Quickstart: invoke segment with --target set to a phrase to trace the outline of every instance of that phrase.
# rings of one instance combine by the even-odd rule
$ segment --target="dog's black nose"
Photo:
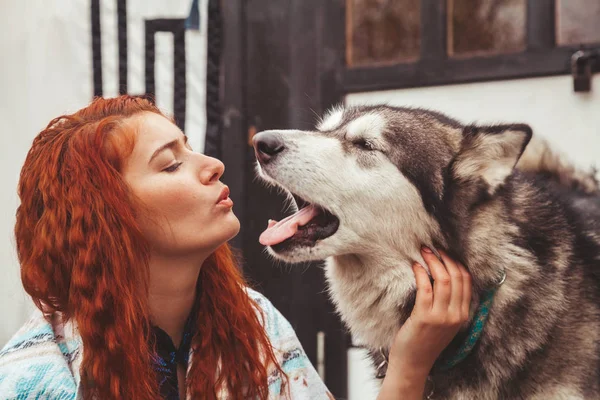
[[[285,147],[280,133],[276,131],[264,131],[255,135],[253,139],[253,143],[257,159],[262,163],[265,164],[272,160],[275,156],[283,151]]]

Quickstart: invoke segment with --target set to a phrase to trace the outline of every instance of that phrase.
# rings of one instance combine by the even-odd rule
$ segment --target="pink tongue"
[[[275,245],[293,236],[297,231],[299,226],[304,226],[313,218],[318,214],[318,210],[315,206],[311,205],[302,209],[296,213],[274,224],[271,223],[267,229],[260,236],[259,241],[262,245],[269,246]]]

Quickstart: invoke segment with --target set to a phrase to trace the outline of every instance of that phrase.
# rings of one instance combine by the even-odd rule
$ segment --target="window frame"
[[[453,57],[447,55],[447,0],[421,0],[421,41],[420,58],[416,61],[395,64],[351,67],[346,65],[346,0],[338,0],[326,2],[324,31],[325,61],[335,70],[323,72],[322,86],[334,91],[335,95],[327,96],[341,98],[347,93],[398,89],[501,80],[547,76],[571,74],[571,57],[577,50],[599,48],[600,43],[560,46],[556,42],[556,27],[555,20],[556,0],[526,0],[526,47],[522,52],[488,55],[480,55]],[[334,63],[327,59],[329,54],[336,54],[338,58]],[[592,72],[600,72],[600,63],[595,63],[592,67]],[[335,78],[335,89],[326,80]]]

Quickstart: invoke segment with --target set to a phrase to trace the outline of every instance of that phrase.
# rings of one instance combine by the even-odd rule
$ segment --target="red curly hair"
[[[123,161],[132,151],[135,139],[124,119],[141,112],[163,113],[146,98],[125,95],[112,99],[97,98],[87,107],[73,114],[55,118],[35,139],[22,169],[18,188],[21,203],[17,211],[15,232],[23,285],[38,307],[48,316],[58,312],[67,320],[75,320],[83,342],[82,381],[86,398],[95,395],[103,399],[159,399],[156,375],[152,368],[153,349],[149,345],[150,324],[148,302],[149,248],[136,222],[137,203],[120,173]],[[225,243],[206,260],[199,273],[198,319],[200,328],[193,337],[191,368],[186,384],[192,398],[216,398],[221,389],[226,389],[233,398],[268,398],[268,365],[273,365],[285,379],[257,313],[257,306],[244,291],[245,284],[229,247]]]

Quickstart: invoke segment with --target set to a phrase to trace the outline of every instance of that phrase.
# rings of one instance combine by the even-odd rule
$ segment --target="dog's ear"
[[[489,186],[489,194],[493,194],[499,186],[503,184],[512,172],[532,136],[532,129],[527,124],[516,124],[512,125],[480,126],[468,126],[464,128],[461,148],[454,161],[452,169],[455,179],[463,181],[473,181],[481,179]]]

